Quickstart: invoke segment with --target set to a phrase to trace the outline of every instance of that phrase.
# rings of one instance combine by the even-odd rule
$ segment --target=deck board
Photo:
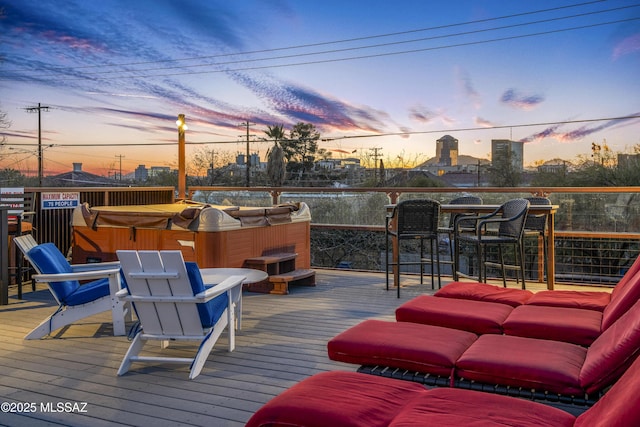
[[[127,337],[112,337],[108,312],[87,318],[44,339],[24,342],[23,337],[57,307],[50,293],[41,286],[34,292],[25,292],[23,300],[18,300],[13,289],[9,306],[0,306],[1,345],[0,350],[0,402],[36,403],[37,412],[21,414],[0,414],[0,424],[10,426],[31,425],[35,426],[56,425],[79,426],[152,425],[156,427],[172,425],[242,426],[256,410],[273,397],[299,381],[315,373],[331,370],[355,370],[355,366],[329,361],[326,351],[327,340],[368,317],[393,321],[395,308],[403,302],[425,292],[432,293],[430,284],[419,285],[417,278],[403,276],[401,298],[397,300],[395,290],[385,291],[385,274],[318,269],[316,287],[292,286],[289,295],[244,293],[243,330],[236,335],[236,349],[232,354],[226,351],[227,338],[225,333],[213,350],[200,376],[188,381],[188,367],[181,365],[134,365],[127,375],[118,378],[116,371],[129,344]],[[40,405],[59,402],[87,403],[87,413],[42,412]],[[178,357],[193,355],[193,346],[178,344],[162,351]],[[160,353],[159,347],[147,346],[152,353]]]

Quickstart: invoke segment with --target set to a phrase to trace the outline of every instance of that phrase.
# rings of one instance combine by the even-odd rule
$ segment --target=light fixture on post
[[[186,183],[185,160],[185,132],[188,128],[185,121],[185,114],[179,114],[176,123],[178,130],[178,198],[181,200],[185,200],[186,196]]]

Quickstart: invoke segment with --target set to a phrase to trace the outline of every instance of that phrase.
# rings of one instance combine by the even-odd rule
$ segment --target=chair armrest
[[[122,289],[114,294],[122,301],[141,302],[174,303],[181,302],[203,303],[219,295],[229,291],[235,287],[240,286],[245,279],[245,276],[230,276],[219,284],[200,293],[194,296],[188,295],[176,295],[159,296],[137,295],[129,295],[128,289]]]
[[[111,262],[92,263],[78,264],[72,264],[71,267],[74,273],[76,272],[93,271],[109,270],[119,268],[121,263],[118,261],[113,261]]]
[[[397,205],[393,206],[390,211],[387,208],[387,210],[385,215],[387,219],[390,219],[396,216],[397,209],[398,209]]]
[[[122,289],[121,289],[117,292],[116,292],[115,296],[121,299],[122,299],[127,296],[129,296],[129,292],[128,289],[124,288]]]
[[[501,212],[501,208],[499,208],[488,214],[482,215],[466,215],[462,214],[456,217],[454,224],[454,234],[458,234],[459,226],[460,222],[465,221],[465,222],[476,221],[476,225],[475,229],[480,231],[480,222],[482,221],[489,220],[497,216]]]
[[[194,296],[200,301],[197,302],[205,302],[210,300],[217,296],[230,290],[238,286],[241,286],[243,281],[246,279],[246,276],[241,276],[238,275],[234,276],[230,276],[228,277],[218,284]]]
[[[38,282],[56,282],[68,280],[88,280],[106,278],[119,275],[120,271],[118,267],[117,269],[78,272],[54,274],[38,274],[31,276]]]
[[[512,220],[514,218],[506,218],[498,217],[496,218],[492,218],[479,221],[477,224],[476,232],[478,236],[480,236],[485,232],[487,231],[487,226],[491,224],[495,224],[504,222],[508,222]]]
[[[385,231],[392,235],[396,235],[397,234],[394,229],[394,225],[396,221],[397,213],[398,209],[397,205],[391,209],[391,211],[387,210],[385,214]]]
[[[459,214],[455,219],[453,229],[454,234],[459,234],[460,224],[463,220],[466,223],[473,221],[475,221],[476,225],[473,229],[477,228],[478,221],[482,220],[489,217],[489,215],[482,215],[464,214]],[[470,227],[464,228],[469,231],[472,231]]]
[[[20,214],[21,219],[25,220],[25,217],[33,217],[37,214],[36,213],[35,211],[25,211]]]

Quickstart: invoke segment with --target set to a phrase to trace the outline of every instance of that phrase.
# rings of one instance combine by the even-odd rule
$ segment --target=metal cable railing
[[[233,204],[245,206],[268,206],[289,201],[302,201],[308,204],[312,212],[311,237],[312,265],[316,267],[348,267],[361,270],[383,271],[385,205],[409,198],[432,198],[444,203],[456,197],[468,194],[479,195],[487,204],[498,203],[510,198],[544,195],[559,207],[555,220],[556,281],[599,284],[615,284],[626,268],[640,254],[640,187],[463,188],[302,188],[191,187],[188,198],[212,204]],[[172,203],[175,195],[173,187],[91,188],[86,187],[66,188],[28,188],[24,190],[38,193],[60,191],[77,191],[80,195],[80,202],[91,206]],[[38,241],[52,241],[65,252],[71,247],[71,229],[72,209],[42,210],[38,203],[36,224]],[[529,278],[538,278],[541,273],[536,267],[537,248],[533,242],[527,246],[528,261],[527,274]],[[441,242],[440,249],[444,250],[445,242]]]

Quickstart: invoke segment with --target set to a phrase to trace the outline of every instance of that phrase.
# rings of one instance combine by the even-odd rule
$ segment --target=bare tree
[[[209,185],[213,185],[216,179],[220,177],[223,173],[222,168],[226,165],[231,162],[233,158],[233,154],[228,152],[221,152],[211,149],[202,148],[194,153],[189,166],[189,172],[191,176],[204,177],[199,184]]]
[[[0,111],[0,129],[2,130],[7,129],[11,126],[11,122],[8,119],[7,113],[3,111]],[[2,134],[0,137],[0,144],[5,142],[6,140],[6,135]]]
[[[8,119],[8,117],[7,113],[1,110],[0,111],[0,130],[8,129],[11,125],[11,123]],[[0,7],[0,19],[4,18],[5,16],[5,12],[4,8]],[[0,137],[0,144],[4,143],[6,140],[6,135],[2,134]],[[0,62],[4,62],[4,57],[0,56]]]

